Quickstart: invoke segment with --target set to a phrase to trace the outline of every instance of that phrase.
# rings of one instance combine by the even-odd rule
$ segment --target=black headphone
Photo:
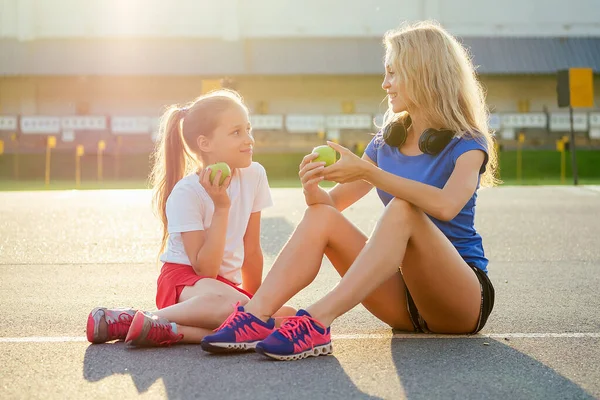
[[[448,129],[439,130],[428,127],[421,135],[418,142],[419,148],[423,153],[436,156],[448,145],[456,133]],[[385,143],[392,147],[400,148],[405,143],[407,136],[407,132],[413,122],[407,112],[395,120],[384,127],[382,132]]]

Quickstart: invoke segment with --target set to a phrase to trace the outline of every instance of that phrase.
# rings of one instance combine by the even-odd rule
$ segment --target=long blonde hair
[[[159,136],[152,157],[153,165],[150,177],[150,181],[153,188],[153,210],[162,222],[162,240],[159,254],[164,251],[168,237],[166,210],[166,202],[176,183],[188,174],[195,170],[203,164],[202,155],[197,145],[197,138],[201,135],[210,137],[219,123],[220,114],[236,104],[248,111],[241,97],[237,92],[230,90],[217,90],[197,98],[192,102],[182,105],[175,104],[167,107],[160,120]]]
[[[481,186],[493,186],[499,182],[496,177],[498,162],[493,133],[489,128],[488,123],[489,114],[485,99],[485,93],[477,77],[470,57],[466,49],[451,35],[437,23],[432,21],[424,21],[404,26],[387,32],[383,38],[386,49],[386,58],[395,72],[406,86],[407,102],[423,113],[428,122],[456,132],[457,136],[470,135],[488,148],[488,161],[486,170],[481,179]],[[390,105],[384,116],[383,127],[403,116],[393,112]]]

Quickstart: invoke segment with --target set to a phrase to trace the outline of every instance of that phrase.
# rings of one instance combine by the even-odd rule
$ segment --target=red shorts
[[[193,268],[188,265],[170,263],[166,263],[161,267],[161,272],[158,278],[157,284],[156,305],[160,309],[176,304],[185,286],[192,286],[198,281],[202,279],[213,279],[208,277],[197,275]],[[252,294],[244,290],[234,283],[218,275],[216,279],[232,287],[252,299]]]

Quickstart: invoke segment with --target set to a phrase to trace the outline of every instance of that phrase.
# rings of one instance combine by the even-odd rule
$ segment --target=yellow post
[[[56,147],[56,137],[52,136],[47,137],[46,156],[45,177],[45,186],[48,187],[50,182],[50,165],[51,153],[51,149]]]
[[[519,133],[518,139],[517,154],[517,181],[520,183],[522,179],[522,145],[525,141],[525,137],[524,133]]]
[[[14,179],[17,180],[19,179],[19,157],[20,153],[19,144],[18,138],[16,133],[11,134],[11,140],[15,145],[15,152],[13,155],[13,163],[14,163],[13,167]]]
[[[363,143],[362,141],[357,143],[357,154],[362,156],[363,152],[364,154],[365,146],[366,148],[364,141]]]
[[[4,141],[0,140],[0,154],[1,156],[4,152]]]
[[[77,145],[76,150],[76,187],[80,189],[81,179],[81,158],[84,154],[84,146],[82,145]]]
[[[97,166],[98,181],[102,181],[103,180],[102,159],[103,151],[105,150],[106,146],[105,141],[101,140],[98,143],[97,163],[98,167]]]
[[[566,169],[565,142],[561,139],[560,139],[556,141],[557,151],[559,151],[561,155],[561,163],[560,178],[561,184],[565,184],[566,174]]]
[[[115,176],[116,180],[120,180],[120,154],[122,142],[122,138],[121,136],[117,136],[117,145],[115,155]]]

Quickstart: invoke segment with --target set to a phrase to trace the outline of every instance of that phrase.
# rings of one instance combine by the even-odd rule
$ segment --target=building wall
[[[122,77],[92,76],[88,77],[0,77],[0,114],[43,115],[72,115],[77,114],[106,115],[159,115],[164,105],[186,102],[202,93],[202,78],[185,76],[177,77]],[[384,92],[381,88],[381,76],[372,75],[362,76],[254,76],[240,78],[235,82],[236,88],[244,97],[252,111],[274,114],[338,114],[344,112],[344,103],[353,105],[355,113],[377,114],[385,111]],[[550,111],[558,110],[556,94],[556,78],[552,76],[486,76],[481,79],[487,93],[488,105],[493,112],[505,112],[528,111],[519,108],[528,102],[530,111],[543,111],[545,106]],[[600,77],[595,77],[595,103],[600,105]]]

